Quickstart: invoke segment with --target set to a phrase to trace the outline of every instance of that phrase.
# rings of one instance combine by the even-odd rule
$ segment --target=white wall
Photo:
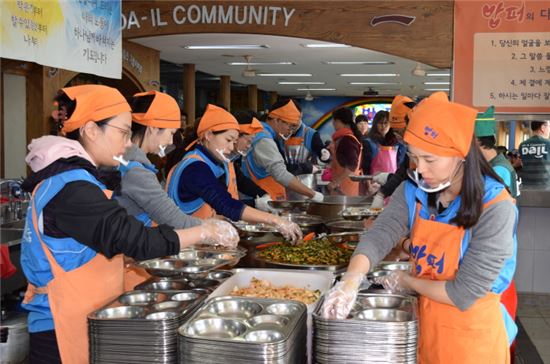
[[[4,174],[6,178],[18,178],[27,174],[25,161],[24,160],[26,153],[26,80],[24,76],[9,74],[4,73],[3,77],[4,135],[3,145],[4,151],[4,161],[5,165]]]

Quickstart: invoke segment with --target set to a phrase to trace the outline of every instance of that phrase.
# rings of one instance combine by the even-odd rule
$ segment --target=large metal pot
[[[28,359],[29,351],[29,336],[26,313],[13,313],[5,314],[2,311],[2,321],[0,327],[1,332],[0,353],[0,362],[8,364],[23,363]]]
[[[327,222],[326,225],[330,233],[331,234],[338,233],[359,232],[363,232],[367,230],[364,225],[364,221],[354,221],[342,219],[338,219],[331,221]]]
[[[300,182],[304,184],[306,186],[315,191],[317,188],[317,182],[314,174],[302,174],[296,176]],[[299,194],[289,189],[286,190],[288,200],[304,200],[309,198],[301,194]]]
[[[346,207],[355,206],[369,206],[372,202],[372,198],[363,196],[325,196],[324,201],[322,202],[311,202],[308,209],[308,214],[322,216],[326,221],[331,220],[341,219],[341,213]]]

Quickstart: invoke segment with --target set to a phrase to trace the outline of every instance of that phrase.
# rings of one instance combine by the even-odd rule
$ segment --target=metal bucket
[[[355,206],[369,206],[372,202],[372,198],[363,196],[325,196],[324,202],[311,202],[308,209],[308,214],[322,216],[326,221],[333,220],[342,219],[341,213],[346,207]]]
[[[296,176],[301,183],[302,183],[309,188],[315,191],[317,188],[317,182],[314,174],[302,174]],[[287,200],[305,200],[309,198],[305,195],[299,194],[289,189],[286,190],[287,196]]]

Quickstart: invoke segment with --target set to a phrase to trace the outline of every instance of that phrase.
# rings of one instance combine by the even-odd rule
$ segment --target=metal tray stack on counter
[[[193,279],[166,277],[152,277],[134,288],[137,290],[159,291],[170,290],[191,290],[209,294],[214,290],[222,283],[233,275],[233,272],[225,270],[209,271],[206,278],[197,279]]]
[[[169,290],[165,291],[128,291],[106,306],[88,315],[89,353],[90,363],[142,363],[146,362],[165,363],[174,363],[178,361],[177,342],[177,330],[181,325],[208,296],[204,293],[192,290],[186,291]]]
[[[313,315],[314,335],[313,341],[314,363],[324,364],[387,363],[395,364],[406,363],[416,364],[416,357],[418,336],[417,303],[416,297],[386,294],[359,294],[356,302],[348,318],[344,320],[328,320],[322,317],[320,312],[321,304]]]
[[[252,298],[243,298],[226,296],[211,299],[186,322],[179,330],[180,362],[188,364],[231,362],[247,364],[270,363],[306,363],[306,306],[302,303],[294,301]]]

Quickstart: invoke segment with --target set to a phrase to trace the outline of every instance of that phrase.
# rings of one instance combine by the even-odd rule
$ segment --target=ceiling
[[[417,67],[429,72],[449,74],[449,70],[443,70],[413,61],[366,49],[353,47],[337,48],[306,48],[302,44],[331,44],[320,41],[277,36],[242,34],[180,34],[133,39],[132,41],[160,51],[160,59],[177,64],[191,63],[195,64],[196,70],[216,76],[229,75],[232,81],[248,85],[255,84],[263,91],[276,91],[279,95],[296,96],[304,96],[307,91],[298,89],[311,89],[312,96],[363,96],[365,91],[371,88],[378,92],[378,96],[393,96],[397,94],[405,94],[411,96],[424,96],[434,91],[428,89],[449,89],[449,84],[427,85],[423,82],[450,82],[450,76],[416,76],[411,73]],[[257,73],[311,74],[311,77],[302,76],[298,77],[283,76],[269,77],[256,76],[247,78],[242,75],[245,65],[237,66],[228,65],[229,62],[245,62],[244,55],[252,56],[250,62],[292,62],[292,65],[251,65]],[[205,50],[187,49],[183,47],[199,45],[265,45],[269,48],[240,50]],[[344,61],[348,62],[369,61],[389,61],[394,63],[389,65],[338,65],[324,64],[328,61]],[[345,77],[340,74],[399,74],[395,77],[383,76],[355,76]],[[324,82],[317,85],[283,85],[278,82]],[[383,85],[353,85],[349,82],[394,83]],[[328,88],[336,90],[317,91],[318,88]]]

